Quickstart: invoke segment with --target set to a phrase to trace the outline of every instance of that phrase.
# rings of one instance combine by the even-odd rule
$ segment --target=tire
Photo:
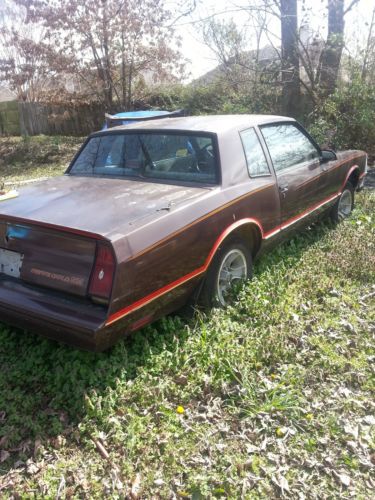
[[[330,215],[331,220],[335,223],[337,223],[346,218],[350,216],[354,206],[354,189],[353,185],[349,182],[347,182],[340,196],[332,208]]]
[[[226,307],[230,302],[228,293],[235,283],[251,279],[252,275],[252,258],[250,250],[240,240],[236,240],[225,243],[220,247],[215,255],[207,272],[199,298],[199,303],[205,307]],[[225,272],[225,268],[229,270],[230,276]]]

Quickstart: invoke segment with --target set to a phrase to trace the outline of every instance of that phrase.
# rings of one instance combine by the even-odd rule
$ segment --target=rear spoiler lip
[[[180,117],[185,116],[185,109],[179,109],[174,111],[168,112],[162,115],[151,116],[145,117],[138,116],[130,117],[132,116],[126,117],[120,117],[106,113],[105,114],[105,118],[107,127],[110,128],[120,125],[125,121],[135,122],[139,122],[155,120],[167,118]]]
[[[88,231],[66,226],[45,222],[26,218],[28,219],[10,215],[4,215],[0,214],[0,221],[23,224],[28,224],[45,228],[73,234],[86,237],[87,238],[109,242],[111,243],[110,239],[100,234]]]

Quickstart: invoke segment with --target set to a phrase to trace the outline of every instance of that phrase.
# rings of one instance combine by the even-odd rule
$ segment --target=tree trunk
[[[344,43],[344,0],[328,0],[328,32],[327,41],[320,58],[320,87],[323,95],[327,96],[333,93],[336,89],[339,69]]]
[[[281,27],[281,55],[282,77],[282,103],[283,111],[287,116],[297,117],[299,113],[300,101],[300,69],[299,64],[298,41],[297,10],[297,0],[280,0]]]
[[[367,77],[370,52],[374,51],[375,46],[374,41],[372,37],[375,21],[375,6],[373,9],[371,22],[369,30],[365,52],[363,64],[362,68],[361,77],[362,81],[365,82]]]
[[[107,4],[107,0],[101,0],[102,2],[103,15],[102,19],[103,33],[103,53],[104,51],[103,61],[105,93],[105,97],[108,111],[112,111],[113,99],[113,93],[111,73],[111,64],[109,52],[109,38],[108,27]]]
[[[126,105],[127,96],[126,91],[127,88],[126,71],[125,48],[124,33],[122,30],[121,35],[121,105],[122,109],[125,109]]]

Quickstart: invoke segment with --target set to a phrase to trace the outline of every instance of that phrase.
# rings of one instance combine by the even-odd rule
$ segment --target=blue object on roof
[[[143,121],[161,118],[165,117],[165,118],[169,117],[184,116],[184,110],[169,111],[157,110],[142,110],[138,111],[121,112],[113,115],[105,114],[106,120],[102,130],[116,126],[129,124],[138,121]]]

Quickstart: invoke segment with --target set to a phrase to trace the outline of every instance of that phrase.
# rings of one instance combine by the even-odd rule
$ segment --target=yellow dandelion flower
[[[276,430],[276,436],[279,437],[283,437],[285,434],[285,429],[283,428],[278,427]]]
[[[176,412],[179,414],[183,414],[185,411],[184,407],[179,405],[178,407],[177,405]]]

